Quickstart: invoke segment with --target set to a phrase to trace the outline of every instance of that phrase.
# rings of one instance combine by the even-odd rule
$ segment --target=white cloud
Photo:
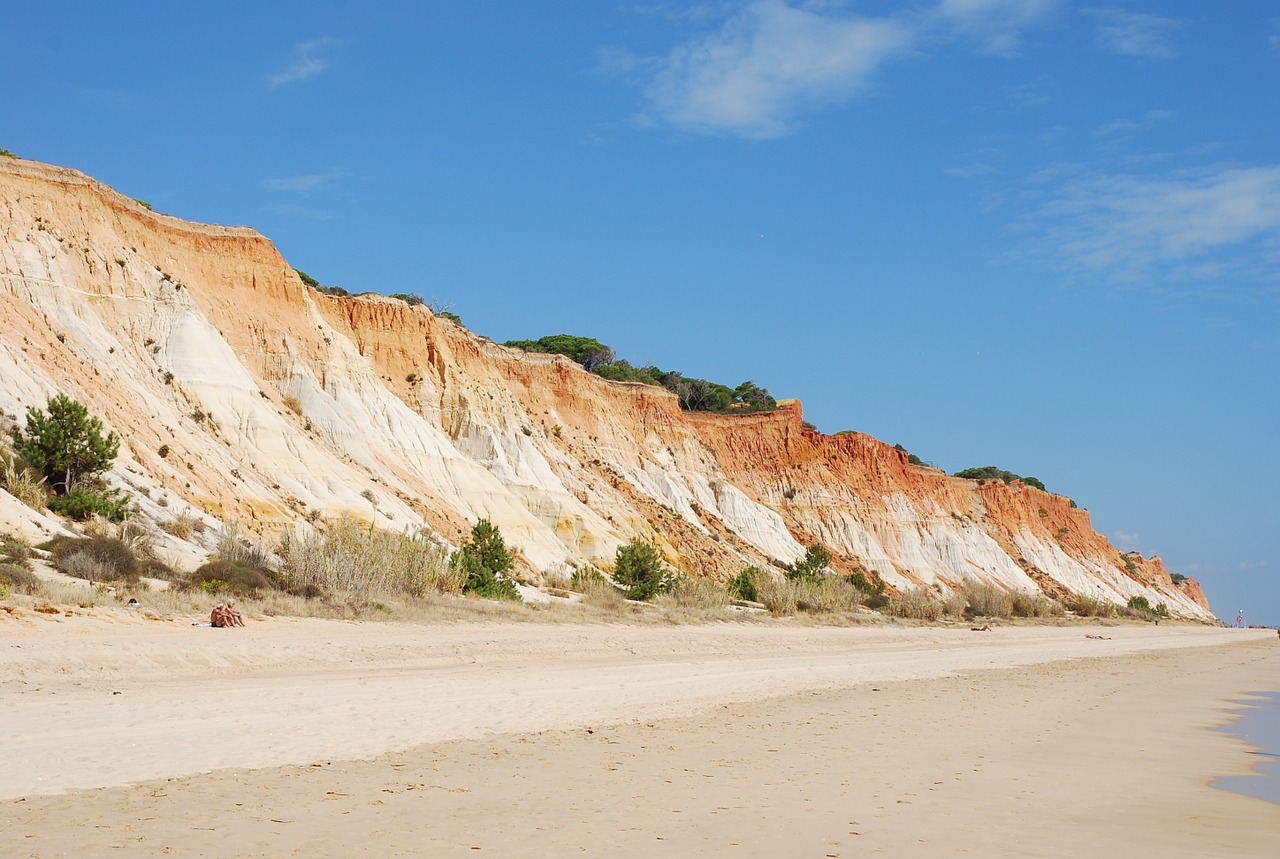
[[[1242,571],[1247,571],[1267,568],[1268,564],[1267,560],[1257,560],[1255,561],[1238,563],[1238,569]]]
[[[1138,534],[1128,532],[1121,530],[1116,530],[1112,536],[1114,544],[1123,551],[1137,551],[1140,545],[1140,539]]]
[[[1039,23],[1056,11],[1059,4],[1058,0],[941,0],[935,10],[936,16],[946,22],[957,35],[975,41],[980,51],[984,53],[1011,56],[1017,55],[1020,51],[1023,31]]]
[[[1161,273],[1182,278],[1209,278],[1251,267],[1265,273],[1280,244],[1280,164],[1247,168],[1220,166],[1180,171],[1161,176],[1092,173],[1066,168],[1041,174],[1047,198],[1033,217],[1048,247],[1074,267],[1129,280]]]
[[[1104,137],[1125,136],[1149,129],[1159,123],[1176,119],[1177,114],[1173,111],[1161,109],[1156,109],[1147,112],[1140,120],[1121,118],[1105,124],[1094,129],[1093,133],[1094,137]]]
[[[323,173],[303,175],[285,178],[262,180],[261,185],[269,190],[284,191],[308,191],[343,175],[341,171],[332,170]]]
[[[726,21],[716,32],[676,47],[667,56],[644,65],[652,74],[645,89],[650,105],[650,119],[662,119],[686,130],[731,132],[750,137],[776,137],[787,132],[794,117],[801,112],[849,98],[869,85],[871,77],[882,65],[909,50],[915,35],[909,27],[891,19],[872,19],[843,14],[827,5],[794,7],[781,0],[757,0]]]
[[[1113,8],[1095,8],[1083,10],[1099,20],[1095,37],[1098,45],[1108,51],[1118,54],[1150,59],[1172,59],[1177,53],[1171,41],[1174,32],[1184,25],[1182,21],[1145,13],[1139,13]]]
[[[332,39],[329,36],[295,45],[295,59],[284,71],[267,77],[268,86],[275,87],[312,78],[318,75],[327,68],[327,62],[319,57],[313,56],[314,52],[332,43]]]

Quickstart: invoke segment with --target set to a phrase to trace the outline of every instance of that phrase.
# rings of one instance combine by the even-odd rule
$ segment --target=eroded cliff
[[[379,296],[333,298],[306,287],[268,240],[250,229],[195,225],[153,212],[75,171],[0,157],[0,409],[14,419],[60,390],[89,405],[125,440],[112,477],[137,495],[143,514],[158,520],[185,505],[265,534],[328,516],[351,514],[390,529],[428,527],[455,543],[480,516],[493,520],[532,570],[588,561],[609,569],[616,548],[637,535],[658,542],[671,564],[688,574],[725,579],[747,565],[794,561],[814,539],[836,552],[838,571],[872,570],[893,588],[926,587],[946,591],[969,579],[1055,595],[1082,594],[1120,604],[1137,595],[1187,617],[1212,617],[1195,581],[1175,584],[1160,562],[1118,552],[1067,499],[1022,484],[976,483],[907,462],[905,454],[864,434],[827,436],[805,428],[795,401],[774,413],[733,416],[683,413],[671,393],[645,385],[607,382],[563,358],[508,350],[420,307]]]

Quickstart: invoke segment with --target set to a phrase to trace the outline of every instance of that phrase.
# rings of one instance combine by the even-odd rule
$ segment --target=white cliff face
[[[477,518],[491,519],[534,569],[591,563],[610,569],[616,549],[634,537],[654,539],[685,573],[725,578],[749,564],[796,561],[814,539],[836,551],[845,572],[860,565],[895,587],[954,587],[971,578],[1009,589],[1036,591],[1015,554],[1075,592],[1119,603],[1138,594],[1188,616],[1210,618],[1207,610],[1165,581],[1139,582],[1116,566],[1118,554],[1098,535],[1069,551],[1048,536],[1066,512],[1018,526],[1020,505],[1053,504],[1052,496],[976,495],[966,483],[908,466],[898,453],[868,437],[837,439],[801,432],[798,411],[753,417],[692,418],[681,413],[670,395],[644,386],[608,383],[561,359],[506,350],[417,308],[381,296],[335,299],[308,291],[270,245],[253,231],[192,225],[150,212],[73,172],[20,161],[0,167],[0,410],[15,418],[61,391],[89,405],[125,441],[111,478],[140,496],[145,513],[158,520],[187,504],[211,521],[236,519],[263,537],[323,517],[351,515],[388,529],[431,529],[455,543]],[[13,498],[2,496],[0,516],[17,519]]]

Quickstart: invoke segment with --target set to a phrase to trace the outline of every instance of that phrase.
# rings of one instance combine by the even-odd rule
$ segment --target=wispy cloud
[[[1138,534],[1124,531],[1125,530],[1117,530],[1113,532],[1112,538],[1115,545],[1123,551],[1137,551],[1140,545],[1140,539]]]
[[[1246,571],[1262,569],[1268,567],[1268,562],[1265,560],[1254,560],[1256,561],[1242,562],[1238,564],[1238,569],[1242,571]]]
[[[1121,118],[1097,127],[1093,131],[1093,135],[1100,138],[1126,136],[1150,129],[1160,123],[1171,121],[1178,115],[1173,111],[1161,109],[1156,109],[1147,112],[1140,120]]]
[[[344,175],[343,171],[331,170],[323,173],[310,174],[284,178],[268,179],[261,181],[261,186],[269,190],[284,191],[309,191]]]
[[[1043,172],[1041,182],[1046,198],[1032,217],[1044,245],[1070,267],[1123,280],[1136,280],[1159,276],[1175,279],[1221,278],[1228,273],[1249,274],[1270,278],[1280,244],[1280,165],[1241,168],[1221,165],[1154,176],[1097,173],[1072,168]]]
[[[309,79],[318,75],[326,69],[328,65],[326,61],[313,54],[332,43],[334,39],[323,37],[296,45],[294,59],[284,71],[267,76],[267,85],[274,87]]]
[[[1024,31],[1040,23],[1057,10],[1060,4],[1057,0],[941,0],[935,10],[936,17],[947,23],[957,36],[972,40],[980,52],[1005,56],[1017,56],[1021,51]]]
[[[1083,10],[1097,18],[1096,43],[1103,49],[1114,53],[1149,59],[1172,59],[1177,53],[1172,41],[1175,31],[1183,26],[1184,22],[1151,14],[1133,12],[1116,8],[1093,8]]]
[[[642,88],[648,105],[639,117],[645,124],[668,124],[689,131],[732,134],[758,138],[778,137],[793,130],[798,117],[867,92],[881,68],[933,42],[967,41],[987,53],[1016,53],[1022,30],[1034,24],[1059,5],[1057,0],[942,0],[928,10],[877,17],[852,14],[839,0],[755,0],[726,14],[718,4],[700,6],[699,24],[716,12],[711,31],[674,47],[664,56],[642,58],[617,49],[601,49],[602,68],[630,79]]]

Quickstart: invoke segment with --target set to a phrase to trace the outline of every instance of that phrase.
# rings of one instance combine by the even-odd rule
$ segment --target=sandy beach
[[[1178,626],[947,628],[790,628],[781,625],[627,626],[536,624],[418,625],[263,618],[243,630],[213,630],[108,611],[89,616],[0,619],[0,728],[9,739],[0,784],[0,855],[25,857],[119,855],[234,856],[952,856],[1273,856],[1280,852],[1280,806],[1209,787],[1214,776],[1250,773],[1253,755],[1231,735],[1207,729],[1227,723],[1243,694],[1280,686],[1280,647],[1273,632]]]

